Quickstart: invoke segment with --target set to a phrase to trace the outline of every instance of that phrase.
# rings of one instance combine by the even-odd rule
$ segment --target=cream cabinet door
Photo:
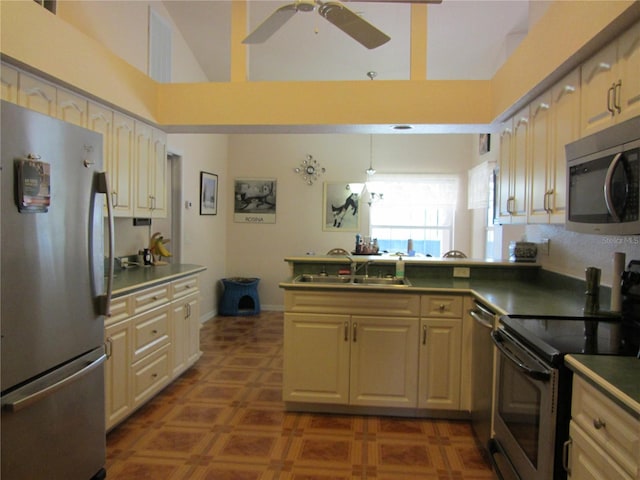
[[[528,108],[524,109],[515,116],[513,122],[513,143],[511,165],[510,195],[511,201],[510,211],[511,217],[511,223],[525,223],[527,212],[527,179],[530,150],[529,127],[530,120]]]
[[[640,115],[640,22],[633,27],[621,36],[618,42],[618,68],[621,84],[618,93],[617,103],[620,107],[620,112],[618,117],[618,121],[622,121]]]
[[[349,315],[324,314],[285,313],[284,326],[283,400],[287,401],[338,404],[347,404],[349,400],[349,363],[350,341],[350,319]]]
[[[18,104],[24,107],[52,117],[56,117],[56,111],[57,107],[56,98],[56,87],[40,79],[27,74],[21,71],[19,78]]]
[[[166,216],[166,135],[150,126],[135,121],[135,162],[136,192],[134,208],[134,216],[162,218]]]
[[[511,221],[510,208],[510,203],[511,156],[513,135],[513,126],[512,119],[502,124],[499,138],[500,148],[498,163],[498,177],[496,181],[496,207],[495,220],[499,223],[508,223]]]
[[[69,123],[85,128],[88,128],[88,103],[87,99],[61,88],[57,88],[56,103],[57,101],[56,114],[57,118]]]
[[[528,223],[548,223],[549,217],[548,197],[550,191],[552,191],[550,174],[551,168],[551,119],[552,115],[551,108],[551,92],[549,91],[536,99],[530,106],[531,117],[529,130],[531,147],[530,152],[531,171],[529,177],[529,200]]]
[[[131,324],[129,319],[110,326],[105,329],[105,337],[108,357],[105,366],[105,396],[106,428],[109,429],[131,414],[132,405],[131,384],[130,353],[132,349],[131,338]]]
[[[354,405],[389,407],[417,407],[418,352],[418,318],[358,316],[351,317],[351,363],[349,404]]]
[[[0,66],[0,84],[1,90],[0,99],[16,104],[18,103],[18,84],[19,74],[18,70],[6,64],[2,63]]]
[[[133,171],[135,156],[134,120],[127,116],[119,113],[113,113],[113,140],[112,155],[108,167],[109,178],[111,183],[112,200],[114,209],[114,215],[121,217],[129,217],[133,216],[133,196],[134,188]]]
[[[565,145],[580,138],[580,71],[577,69],[552,88],[551,92],[552,110],[551,149],[551,157],[547,175],[548,177],[547,206],[549,210],[549,223],[564,224],[567,204],[566,175],[567,171]]]
[[[581,136],[586,136],[614,124],[614,113],[613,104],[615,92],[613,86],[617,79],[614,69],[616,64],[617,52],[616,42],[613,42],[584,63],[581,68]]]
[[[461,319],[429,318],[420,320],[419,389],[418,408],[457,410],[460,408],[462,323]]]
[[[195,293],[172,303],[171,316],[171,322],[172,326],[171,339],[172,377],[176,377],[192,365],[201,356],[199,337],[199,302],[198,293]]]

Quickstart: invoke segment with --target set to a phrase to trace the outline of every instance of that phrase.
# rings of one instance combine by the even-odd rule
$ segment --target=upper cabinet
[[[496,222],[501,223],[525,223],[527,211],[527,170],[529,143],[529,109],[525,108],[516,114],[512,120],[504,123],[500,135],[500,154],[498,162],[498,174],[496,198]]]
[[[24,107],[52,117],[57,117],[56,88],[55,86],[36,77],[21,72],[19,76],[18,85],[18,104]]]
[[[56,117],[66,122],[82,127],[87,128],[88,126],[88,101],[84,98],[69,91],[61,88],[57,88],[56,97]]]
[[[167,177],[166,145],[167,140],[164,132],[129,117],[63,88],[50,83],[6,64],[2,63],[0,71],[1,95],[2,99],[102,134],[103,138],[103,149],[102,153],[104,169],[108,174],[110,195],[112,203],[114,216],[123,217],[166,217],[167,213],[166,185]]]
[[[1,99],[13,103],[18,103],[18,70],[5,64],[0,64],[0,77],[1,95]]]
[[[166,217],[167,212],[166,197],[166,135],[160,131],[140,122],[135,122],[135,137],[136,165],[135,176],[137,181],[136,186],[136,194],[134,208],[134,217]]]
[[[565,145],[579,138],[580,102],[580,71],[576,70],[530,104],[531,117],[530,128],[530,159],[531,165],[529,179],[528,223],[564,223],[566,206],[566,170]]]
[[[581,100],[582,107],[581,124],[581,130],[582,136],[590,135],[611,125],[635,116],[640,115],[640,23],[638,23],[616,40],[601,50],[582,65],[581,72],[582,79]]]

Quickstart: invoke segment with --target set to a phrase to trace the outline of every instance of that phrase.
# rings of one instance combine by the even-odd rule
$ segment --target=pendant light
[[[369,176],[373,176],[376,172],[376,171],[373,167],[373,136],[374,135],[370,134],[370,163],[369,167],[366,171],[367,175]],[[372,82],[377,75],[377,72],[373,71],[370,71],[366,73]]]
[[[370,176],[375,175],[376,171],[373,167],[373,161],[372,163],[373,157],[373,149],[372,145],[373,137],[374,136],[370,135],[370,163],[369,167],[366,171],[367,175]]]

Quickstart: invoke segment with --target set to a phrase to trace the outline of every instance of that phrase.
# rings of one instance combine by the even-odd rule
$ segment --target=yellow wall
[[[243,81],[220,83],[158,85],[140,71],[113,54],[102,45],[29,0],[0,2],[1,26],[1,52],[5,55],[137,116],[165,125],[293,125],[376,124],[410,123],[417,124],[486,124],[514,104],[573,56],[578,49],[637,2],[630,1],[556,2],[545,15],[492,81],[429,81],[425,80],[360,82],[273,82],[255,83]]]

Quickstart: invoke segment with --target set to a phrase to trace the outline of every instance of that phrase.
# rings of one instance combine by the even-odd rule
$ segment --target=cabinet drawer
[[[168,383],[170,366],[169,361],[169,346],[167,345],[161,349],[133,366],[133,406],[136,407],[152,396]]]
[[[426,295],[421,297],[421,311],[420,316],[425,317],[452,318],[462,318],[463,302],[463,296],[443,295],[439,296],[433,295]]]
[[[110,305],[110,316],[105,319],[105,326],[109,326],[127,318],[129,315],[129,306],[131,298],[130,296],[121,296],[123,297],[112,298]]]
[[[169,301],[170,298],[169,283],[150,288],[137,293],[132,297],[133,307],[133,314],[138,314],[159,306]]]
[[[133,351],[132,361],[135,362],[169,342],[169,306],[165,306],[142,315],[139,318],[133,319]]]
[[[190,276],[171,282],[171,288],[172,298],[177,299],[196,292],[199,287],[198,276]]]
[[[612,458],[618,463],[634,478],[638,478],[638,464],[640,460],[640,421],[632,416],[590,384],[578,376],[574,376],[573,383],[572,406],[572,419],[578,425]]]

